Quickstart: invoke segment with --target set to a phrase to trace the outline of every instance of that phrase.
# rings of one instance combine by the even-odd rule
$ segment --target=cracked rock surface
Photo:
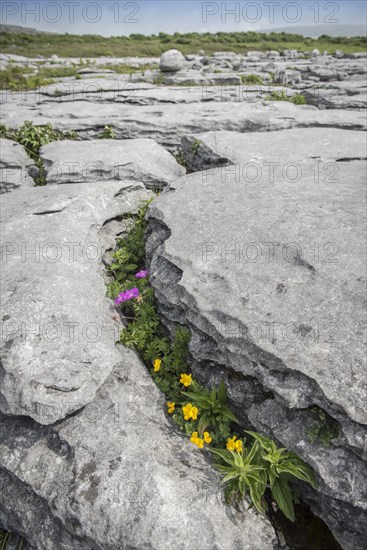
[[[125,347],[115,345],[122,327],[111,301],[107,299],[102,259],[105,251],[114,247],[117,235],[123,233],[128,217],[152,195],[141,183],[134,181],[90,181],[86,183],[47,185],[5,195],[2,200],[2,333],[0,379],[0,526],[26,538],[27,548],[39,550],[112,550],[128,548],[193,550],[200,536],[200,549],[278,550],[278,539],[268,519],[252,510],[240,512],[225,505],[218,477],[200,452],[181,434],[173,432],[171,423],[164,415],[164,399],[139,358]]]
[[[265,178],[252,184],[237,174],[227,174],[224,180],[221,170],[193,173],[178,180],[152,204],[149,210],[149,233],[147,251],[150,258],[151,276],[163,317],[169,327],[176,323],[188,324],[193,332],[191,351],[194,361],[194,374],[207,385],[218,384],[223,377],[228,383],[232,402],[243,423],[272,434],[279,442],[295,451],[313,466],[319,477],[318,494],[306,488],[306,498],[329,526],[344,548],[365,547],[364,529],[367,513],[365,488],[367,419],[365,409],[366,379],[364,327],[365,319],[365,226],[364,161],[340,162],[337,182],[316,182],[312,175],[307,174],[293,184],[278,176],[271,185]],[[311,443],[306,430],[312,426],[311,406],[318,406],[339,424],[339,434],[328,450],[317,441]],[[264,147],[259,134],[255,139],[259,151],[266,151],[268,134],[263,134]],[[292,161],[291,144],[287,161]]]
[[[28,157],[23,146],[11,140],[3,138],[0,138],[0,151],[1,155],[0,164],[0,194],[8,193],[21,188],[26,188],[34,185],[34,182],[30,174],[35,163]]]
[[[27,121],[76,134],[76,141],[59,141],[43,146],[39,154],[45,170],[46,187],[33,187],[39,173],[21,145],[1,138],[2,286],[0,393],[0,526],[14,533],[9,549],[18,549],[20,535],[31,550],[287,550],[283,535],[276,533],[267,518],[249,510],[225,506],[219,479],[201,452],[175,431],[165,414],[164,399],[135,353],[115,344],[123,327],[111,301],[106,298],[104,263],[109,263],[117,237],[125,234],[139,205],[153,194],[145,188],[165,189],[150,208],[147,250],[162,318],[169,329],[179,322],[190,326],[194,377],[209,387],[226,381],[231,406],[243,425],[269,434],[280,444],[294,450],[315,469],[320,483],[317,492],[304,485],[303,500],[327,523],[344,550],[366,550],[366,394],[363,302],[365,270],[363,181],[365,177],[366,54],[330,55],[286,50],[240,54],[229,52],[168,57],[163,74],[157,68],[160,58],[34,58],[0,53],[0,67],[26,67],[31,75],[40,67],[65,68],[80,66],[77,76],[61,78],[35,91],[0,91],[2,123],[14,131]],[[316,411],[324,411],[327,447],[308,433],[318,427]],[[116,74],[113,69],[118,64],[137,68],[134,74]],[[290,99],[303,94],[308,106],[272,99]],[[261,167],[260,178],[252,171],[243,168],[251,162]],[[282,170],[292,161],[302,169],[295,179],[294,169]],[[186,175],[171,153],[192,173]]]
[[[203,133],[184,137],[182,141],[182,149],[187,165],[191,171],[201,170],[205,167],[221,170],[221,178],[225,181],[227,175],[233,174],[243,174],[249,183],[261,180],[267,180],[270,186],[276,178],[284,177],[290,182],[296,183],[302,176],[311,175],[321,183],[325,181],[337,183],[340,163],[355,160],[363,160],[367,158],[367,149],[366,134],[362,132],[335,128],[297,128],[274,133],[270,132],[265,134],[261,132],[243,133],[224,131]]]
[[[74,129],[84,139],[97,137],[106,125],[112,126],[118,138],[129,139],[145,137],[150,138],[169,148],[178,147],[182,137],[187,134],[223,130],[246,132],[279,130],[300,127],[334,127],[343,129],[362,130],[366,129],[366,121],[363,111],[334,109],[322,110],[310,105],[300,106],[281,101],[265,104],[258,101],[253,103],[238,95],[241,88],[235,88],[235,93],[230,101],[218,91],[221,101],[207,101],[179,104],[133,105],[115,102],[101,103],[83,98],[77,103],[77,110],[73,102],[59,102],[52,98],[47,102],[34,105],[34,93],[30,103],[23,102],[19,103],[9,101],[4,108],[3,124],[17,128],[23,124],[24,120],[29,120],[38,125],[51,123],[54,128],[65,131]],[[177,94],[174,90],[166,93],[175,98]]]
[[[191,550],[196,548],[200,537],[200,549],[274,550],[278,548],[274,530],[266,518],[251,510],[242,514],[224,505],[217,476],[188,440],[172,432],[172,428],[163,411],[163,397],[136,355],[124,347],[116,352],[116,364],[91,401],[83,409],[51,426],[43,426],[29,418],[0,415],[0,485],[1,489],[0,524],[25,536],[33,549],[42,550],[114,550],[122,548],[167,549]]]
[[[2,218],[2,334],[0,383],[0,406],[3,413],[28,416],[43,424],[51,424],[84,406],[93,399],[98,388],[106,379],[120,358],[114,344],[118,337],[118,328],[112,319],[111,305],[105,297],[106,290],[101,259],[107,246],[105,234],[100,232],[106,221],[137,209],[142,200],[146,199],[151,195],[142,185],[135,182],[91,182],[87,185],[80,184],[38,187],[5,195],[1,200]]]
[[[151,139],[120,140],[108,139],[100,139],[81,142],[77,142],[65,140],[51,143],[42,147],[40,155],[45,165],[46,175],[48,184],[89,182],[95,180],[132,180],[143,182],[146,187],[161,188],[185,173],[185,169],[177,163],[173,156],[161,146]]]

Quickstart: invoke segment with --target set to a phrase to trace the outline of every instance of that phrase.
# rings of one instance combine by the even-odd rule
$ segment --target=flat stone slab
[[[141,182],[147,187],[154,187],[161,188],[185,173],[185,169],[176,162],[175,158],[160,145],[150,139],[121,140],[107,139],[85,141],[56,141],[41,148],[40,155],[45,165],[47,184],[70,183],[80,183],[101,180],[115,181],[134,180]]]
[[[1,154],[0,165],[0,194],[4,193],[8,193],[14,190],[22,188],[26,188],[35,184],[29,172],[34,165],[34,163],[27,154],[23,146],[11,140],[3,138],[0,138],[0,150]]]
[[[1,201],[2,217],[1,231],[2,243],[2,284],[1,293],[2,313],[1,334],[0,409],[7,414],[30,416],[41,424],[50,424],[78,410],[94,399],[96,391],[107,378],[120,357],[115,347],[120,328],[112,318],[113,312],[107,299],[102,266],[102,256],[110,242],[106,236],[105,222],[137,209],[143,200],[147,200],[151,195],[142,184],[131,182],[110,182],[40,187],[4,195]]]
[[[210,550],[214,549],[271,550],[278,548],[275,532],[267,518],[252,510],[239,511],[224,504],[219,477],[206,461],[202,452],[175,431],[164,413],[164,398],[133,351],[121,347],[118,363],[97,392],[94,400],[73,415],[52,426],[43,427],[27,418],[0,416],[0,484],[1,488],[0,515],[3,527],[24,534],[32,545],[39,550],[113,550],[125,548],[148,548],[155,550],[179,549],[184,550]]]
[[[244,175],[250,182],[268,178],[269,184],[277,177],[285,177],[290,182],[296,182],[304,175],[312,175],[320,182],[324,180],[335,181],[339,170],[339,163],[353,160],[367,158],[367,136],[363,132],[330,128],[296,128],[275,133],[269,132],[265,134],[261,132],[245,133],[222,131],[191,135],[182,139],[182,147],[183,153],[190,169],[197,171],[201,169],[214,167],[221,165],[234,163],[235,167],[220,168],[223,179],[228,175],[235,173]]]
[[[179,288],[186,288],[207,320],[214,322],[218,317],[231,318],[234,324],[243,327],[240,333],[245,349],[251,342],[250,357],[256,346],[277,358],[281,370],[300,372],[320,389],[329,402],[337,405],[354,421],[367,425],[367,417],[364,407],[365,392],[364,343],[360,333],[363,322],[363,290],[365,249],[363,161],[341,162],[337,181],[320,183],[308,176],[293,184],[279,177],[271,184],[265,179],[252,184],[232,173],[224,180],[220,171],[193,174],[175,183],[176,190],[159,196],[151,207],[151,216],[160,219],[173,233],[164,245],[164,257],[184,271]],[[257,323],[282,323],[282,319],[293,323],[292,338],[262,339],[255,329]],[[323,347],[307,334],[314,334],[316,326],[310,322],[313,316],[321,327],[337,326],[339,336]],[[308,406],[315,395],[289,392],[285,387],[275,387],[292,406]],[[269,262],[264,250],[267,241],[274,243],[273,260]],[[217,329],[222,332],[226,329],[216,322]],[[225,300],[217,302],[225,289]],[[343,364],[351,365],[349,370],[342,368]],[[252,371],[249,364],[242,369]],[[243,299],[243,306],[238,303],[239,298]],[[203,274],[197,280],[198,270]]]
[[[218,130],[228,130],[242,132],[266,131],[286,129],[298,127],[330,127],[359,130],[366,129],[366,119],[363,111],[320,110],[313,106],[299,106],[286,102],[275,102],[265,105],[261,102],[248,103],[241,100],[241,95],[237,101],[226,101],[225,96],[222,95],[223,102],[211,102],[177,105],[173,104],[138,106],[110,103],[97,105],[88,101],[79,101],[77,110],[72,103],[53,103],[42,105],[37,109],[30,103],[22,105],[7,103],[4,109],[3,124],[16,128],[22,125],[25,120],[30,120],[35,124],[51,123],[55,128],[62,130],[75,130],[88,139],[98,136],[106,125],[113,126],[117,137],[131,139],[143,136],[151,138],[168,147],[178,146],[183,135]],[[206,92],[209,99],[213,94],[224,94],[220,87],[217,90],[210,88]]]

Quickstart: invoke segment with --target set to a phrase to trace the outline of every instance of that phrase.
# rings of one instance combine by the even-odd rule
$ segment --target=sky
[[[332,2],[327,0],[300,0],[296,1],[282,0],[205,1],[200,0],[63,0],[1,0],[1,23],[35,28],[44,31],[75,34],[98,34],[106,36],[128,35],[133,33],[148,34],[184,32],[224,32],[274,30],[285,28],[291,32],[294,27],[298,33],[301,27],[313,27],[315,35],[327,33],[334,35],[344,34],[346,25],[366,25],[367,15],[365,0],[345,0]]]

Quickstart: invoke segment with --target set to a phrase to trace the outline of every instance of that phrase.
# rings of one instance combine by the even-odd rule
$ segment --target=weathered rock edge
[[[2,284],[1,293],[2,309],[0,359],[0,409],[3,413],[31,417],[41,424],[51,424],[78,410],[94,399],[95,393],[108,376],[120,357],[115,347],[120,327],[112,317],[111,305],[107,297],[101,261],[105,250],[114,245],[115,233],[110,234],[109,221],[122,218],[137,210],[140,204],[152,196],[140,182],[120,182],[91,182],[87,185],[80,184],[38,187],[4,195],[1,202],[2,218]]]
[[[194,548],[200,535],[200,549],[274,550],[278,548],[276,535],[268,519],[252,510],[240,513],[224,505],[218,478],[197,449],[183,436],[172,431],[172,425],[164,414],[164,398],[134,352],[121,347],[121,360],[97,393],[95,400],[76,413],[51,426],[42,426],[30,418],[0,415],[0,485],[2,498],[0,502],[0,525],[25,537],[33,548],[40,550],[114,550],[118,548],[164,550],[169,547],[185,550]]]
[[[187,550],[197,547],[198,535],[201,550],[228,550],[278,550],[277,537],[268,519],[252,510],[241,513],[224,505],[218,477],[205,461],[205,456],[180,434],[172,431],[172,424],[164,415],[164,398],[135,353],[122,346],[115,347],[115,339],[103,340],[103,352],[108,354],[103,364],[99,363],[94,345],[90,344],[96,362],[90,372],[92,388],[84,387],[76,407],[64,404],[63,392],[52,396],[43,414],[34,414],[23,405],[9,413],[9,402],[3,398],[2,405],[8,413],[0,412],[0,526],[23,536],[35,550],[94,550],[139,549],[164,550],[168,547]],[[124,215],[135,210],[149,194],[140,183],[99,182],[94,184],[38,188],[7,203],[9,217],[22,197],[26,204],[20,215],[19,231],[27,231],[29,219],[39,218],[37,238],[42,241],[42,229],[61,226],[56,220],[60,213],[69,210],[68,216],[63,219],[67,228],[74,232],[74,238],[81,237],[86,223],[89,229],[87,237],[83,234],[83,242],[99,242],[103,250],[114,247],[116,236],[121,234],[126,226]],[[97,284],[93,292],[87,279],[90,300],[96,302],[101,322],[109,324],[114,313],[111,302],[105,298],[105,286]],[[22,376],[14,385],[5,384],[22,403],[25,394],[36,403],[38,387]],[[16,337],[7,347],[16,346],[27,357],[37,356],[41,341],[35,337],[29,342]],[[54,282],[45,266],[40,264],[45,279],[37,298],[45,300]],[[63,293],[79,292],[79,279],[74,276],[66,286],[63,279],[56,280]],[[13,268],[20,263],[15,282],[32,269],[15,257],[8,267]],[[93,273],[92,280],[104,279],[101,258],[97,266],[82,266]],[[44,348],[55,360],[65,352],[59,343],[55,348]],[[76,209],[84,221],[77,232],[72,220]],[[80,320],[89,321],[89,310],[81,308]],[[24,303],[33,302],[32,293],[25,294]],[[95,208],[97,195],[102,204]],[[6,356],[6,365],[9,372],[11,364]],[[73,382],[73,372],[69,372],[69,382]],[[18,320],[16,308],[12,318]],[[13,299],[18,300],[18,295],[13,292]]]
[[[277,372],[277,358],[270,356],[266,350],[250,350],[250,355],[258,353],[264,363],[250,374],[243,373],[238,369],[239,359],[236,355],[236,338],[231,336],[227,342],[218,328],[211,323],[207,311],[200,310],[195,297],[190,291],[191,285],[186,286],[187,272],[184,281],[180,255],[171,248],[168,254],[166,248],[171,236],[171,229],[167,225],[159,197],[148,210],[148,226],[147,255],[151,273],[151,281],[154,286],[163,323],[171,330],[177,324],[189,326],[192,334],[190,349],[193,359],[192,366],[194,374],[201,382],[209,386],[217,385],[223,379],[228,385],[231,404],[244,426],[253,426],[296,452],[316,470],[319,484],[318,492],[304,486],[303,498],[331,529],[335,537],[345,549],[367,548],[364,533],[367,516],[364,482],[366,470],[365,453],[365,427],[355,422],[351,421],[339,407],[332,407],[313,380],[305,377],[303,381],[310,385],[305,401],[315,402],[340,422],[341,435],[329,450],[316,442],[312,444],[300,435],[311,425],[310,418],[302,408],[293,408],[276,388],[285,378],[286,365],[282,364],[281,369]],[[161,195],[163,201],[182,187],[219,179],[218,174],[214,175],[208,171],[204,179],[200,173],[189,175],[179,180]],[[230,325],[232,334],[243,334],[245,327],[235,327],[236,319],[223,315],[221,321]],[[275,377],[271,389],[266,385],[269,381],[261,372],[267,361]],[[291,382],[287,389],[295,388],[303,380],[290,371]],[[185,233],[185,237],[189,242],[193,235]],[[189,262],[186,271],[193,265]],[[194,223],[192,214],[189,219]]]

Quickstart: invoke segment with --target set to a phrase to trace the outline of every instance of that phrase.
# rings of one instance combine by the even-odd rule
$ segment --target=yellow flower
[[[235,444],[236,436],[232,437],[234,438],[228,438],[227,440],[227,444],[226,446],[227,450],[232,451],[230,450],[235,450]]]
[[[190,441],[198,446],[198,448],[202,449],[204,446],[204,440],[198,437],[198,432],[196,431],[197,432],[193,432],[191,437],[190,440]]]
[[[209,444],[212,440],[212,438],[210,436],[209,432],[204,432],[203,436],[204,440],[205,443]]]
[[[158,372],[159,371],[161,366],[161,361],[162,363],[161,359],[155,359],[154,363],[153,364],[154,372]]]
[[[184,385],[186,387],[190,386],[192,383],[192,374],[186,375],[188,374],[181,374],[180,383]]]
[[[190,440],[191,442],[196,444],[196,441],[198,437],[198,432],[196,431],[194,432],[193,432],[191,437]]]
[[[167,402],[168,413],[171,414],[174,412],[175,408],[175,402]]]
[[[199,438],[196,439],[196,444],[198,447],[198,448],[202,449],[204,447],[204,443],[203,439]]]
[[[186,420],[190,420],[191,417],[194,420],[196,420],[199,412],[197,408],[190,403],[182,407],[182,410],[184,415],[184,419]]]
[[[228,438],[227,441],[227,450],[234,451],[236,451],[241,454],[243,446],[242,445],[242,440],[237,440],[236,442],[237,437],[235,436],[232,437],[234,438]]]

